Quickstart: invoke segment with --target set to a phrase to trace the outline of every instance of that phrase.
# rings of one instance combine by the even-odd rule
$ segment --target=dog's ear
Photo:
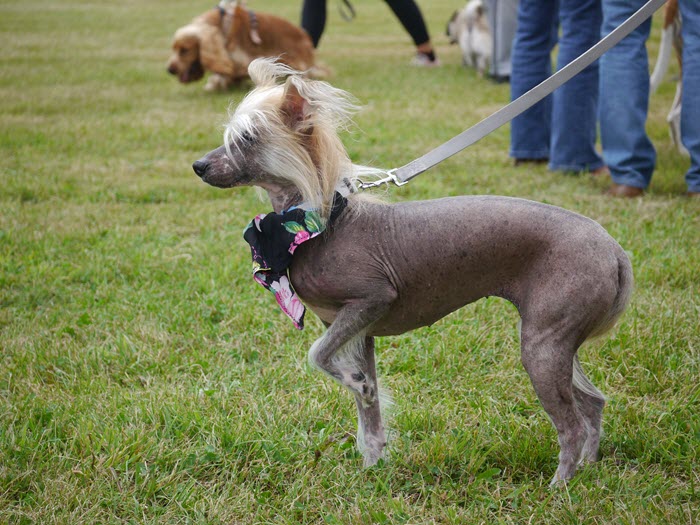
[[[225,47],[225,43],[222,35],[218,28],[211,26],[206,26],[201,28],[199,36],[200,54],[200,61],[206,70],[223,75],[230,76],[234,76],[234,65],[227,52]]]
[[[310,104],[299,92],[297,88],[289,77],[285,84],[284,97],[281,108],[282,115],[286,123],[292,130],[301,131],[308,129],[310,124],[309,120],[310,112]]]

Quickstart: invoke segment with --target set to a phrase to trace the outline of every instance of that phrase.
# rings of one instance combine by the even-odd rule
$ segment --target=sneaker
[[[496,84],[500,84],[509,83],[510,81],[510,75],[497,75],[489,74],[488,77],[492,82]]]
[[[411,65],[418,67],[435,67],[440,65],[440,61],[436,58],[432,59],[425,53],[418,52],[411,61]]]

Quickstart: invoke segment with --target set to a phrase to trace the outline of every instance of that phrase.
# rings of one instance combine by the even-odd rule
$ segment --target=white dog
[[[489,69],[492,56],[492,37],[485,11],[483,0],[470,0],[463,9],[455,11],[448,23],[446,32],[451,44],[458,43],[462,52],[464,65],[474,67],[481,76]]]

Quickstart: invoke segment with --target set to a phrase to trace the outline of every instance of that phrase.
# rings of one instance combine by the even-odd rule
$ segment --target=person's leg
[[[507,81],[511,74],[511,54],[513,41],[517,26],[518,0],[484,0],[484,3],[489,24],[492,34],[493,49],[490,73],[494,79]]]
[[[602,159],[595,149],[597,133],[598,113],[598,63],[595,62],[554,92],[552,100],[552,141],[549,167],[553,170],[573,172],[594,171],[603,166]],[[559,39],[558,70],[562,68],[588,50],[598,42],[600,37],[602,15],[601,10],[601,0],[560,0],[560,18],[561,34]]]
[[[385,0],[400,22],[409,34],[417,48],[431,43],[426,25],[418,5],[412,0]],[[432,46],[429,48],[432,50]]]
[[[311,37],[314,47],[317,48],[324,30],[326,22],[326,0],[304,0],[302,8],[301,19],[301,26]]]
[[[419,7],[413,0],[385,0],[398,19],[410,36],[415,44],[418,55],[414,61],[414,65],[437,65],[438,63],[429,35],[425,22]]]
[[[654,169],[656,156],[654,147],[645,131],[649,99],[649,77],[648,58],[645,45],[650,31],[651,23],[649,19],[600,58],[600,126],[604,160],[610,170],[614,184],[643,189],[648,186]],[[606,35],[623,22],[644,4],[644,0],[603,0],[603,17],[602,36]]]
[[[683,57],[682,80],[681,138],[684,145],[690,153],[691,161],[690,167],[686,174],[686,180],[689,193],[700,193],[700,52],[700,3],[696,0],[680,0],[679,4],[682,20]]]
[[[556,43],[558,24],[558,0],[521,0],[518,11],[518,23],[512,50],[511,99],[514,100],[547,78],[551,73],[551,51]],[[510,156],[517,160],[537,160],[550,158],[550,138],[552,101],[550,95],[511,121],[511,133]]]

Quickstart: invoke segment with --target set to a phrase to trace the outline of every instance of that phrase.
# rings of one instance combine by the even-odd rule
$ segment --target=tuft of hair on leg
[[[332,374],[336,373],[342,378],[348,377],[359,370],[363,369],[365,365],[363,353],[363,342],[365,338],[365,332],[364,331],[355,335],[340,348],[335,351],[333,356],[330,360],[330,370],[324,368],[318,357],[318,350],[327,334],[327,331],[313,343],[308,353],[308,360],[310,365],[314,368],[320,370],[334,379],[343,383],[343,378],[342,380]]]
[[[380,384],[378,379],[378,395],[380,406],[380,411],[384,427],[386,439],[386,444],[384,450],[384,458],[386,461],[389,457],[389,453],[392,449],[398,435],[398,431],[394,427],[393,423],[396,412],[396,406],[390,390]]]
[[[318,350],[318,348],[326,334],[325,333],[318,338],[317,338],[311,346],[308,352],[307,356],[307,360],[310,366],[315,369],[323,371],[320,367],[316,359]]]
[[[579,411],[583,417],[587,433],[587,437],[581,452],[578,464],[598,461],[600,442],[603,436],[602,421],[602,415],[606,400],[604,396],[590,381],[585,375],[576,354],[574,358],[572,380],[574,399]]]
[[[574,355],[572,381],[573,385],[585,394],[602,402],[605,403],[606,399],[604,395],[595,387],[585,374],[580,363],[577,354],[575,357]]]
[[[357,334],[338,350],[332,360],[333,367],[341,371],[349,370],[353,371],[364,368],[365,363],[364,354],[364,348],[365,330]]]

